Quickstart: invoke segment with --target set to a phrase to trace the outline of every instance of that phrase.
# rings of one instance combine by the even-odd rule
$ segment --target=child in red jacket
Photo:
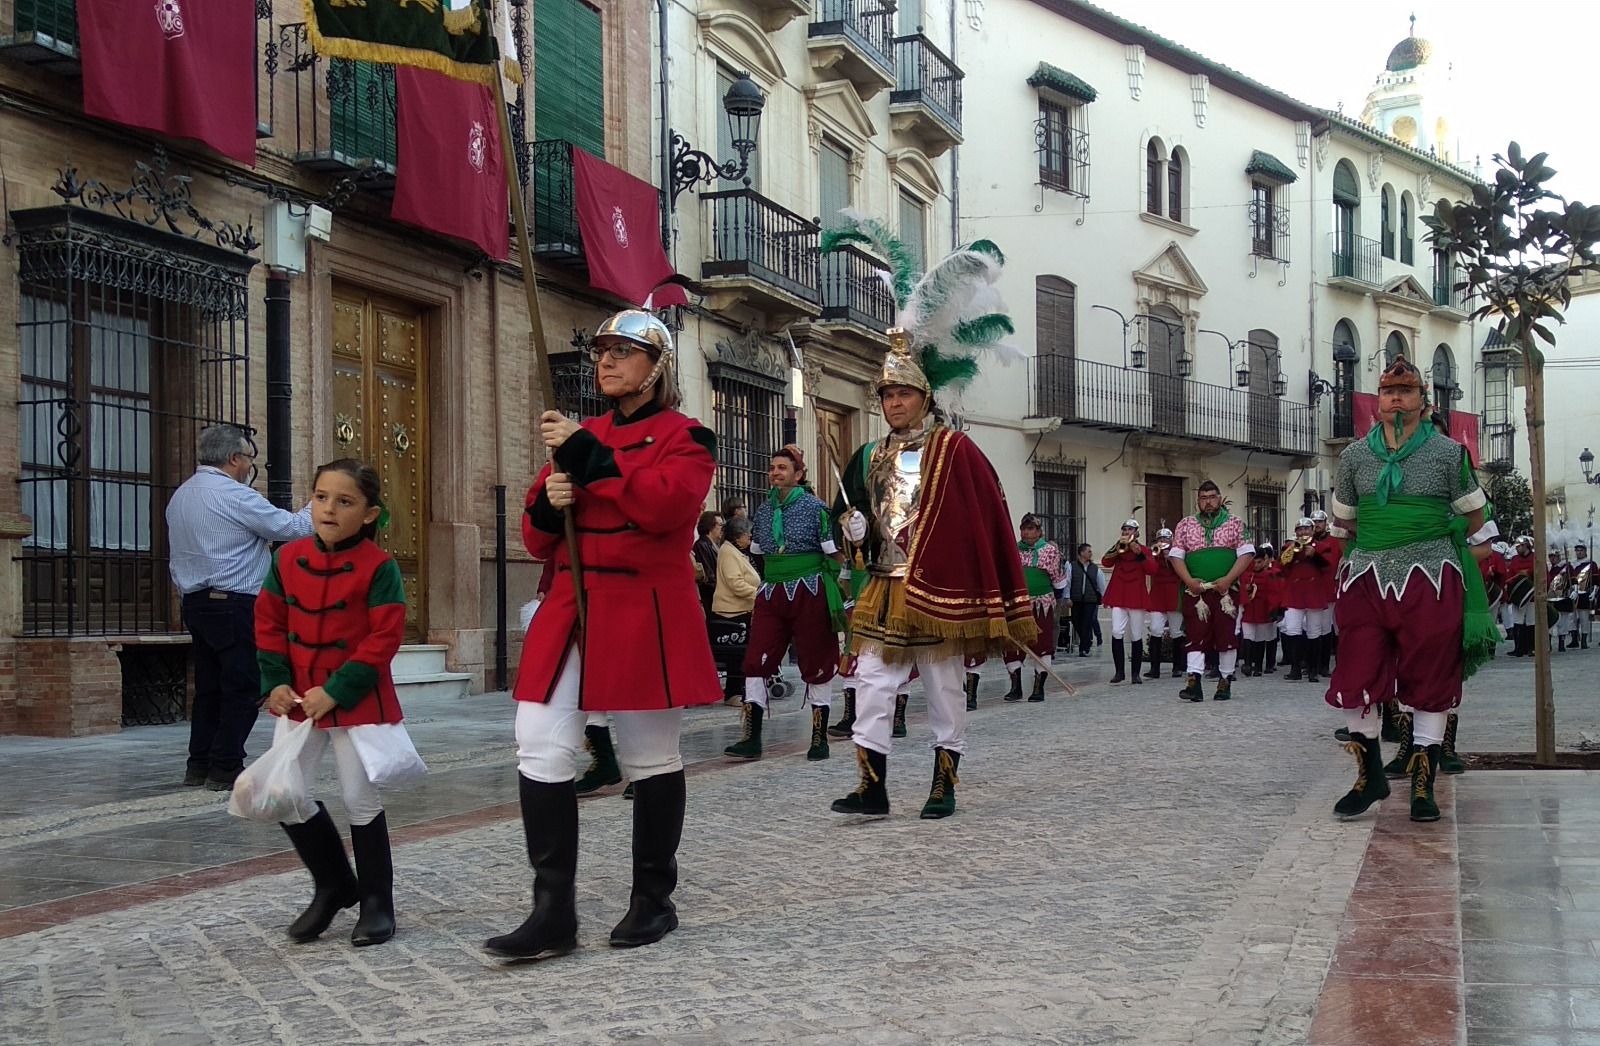
[[[317,723],[298,760],[309,792],[323,753],[332,744],[358,869],[353,875],[338,830],[321,801],[310,820],[282,825],[315,880],[313,901],[287,930],[295,942],[312,941],[328,928],[338,911],[361,904],[352,940],[356,947],[383,943],[393,936],[392,864],[386,816],[347,728],[401,722],[402,716],[389,665],[402,642],[405,620],[404,588],[398,564],[373,541],[379,528],[387,522],[378,475],[370,465],[344,458],[318,468],[312,499],[313,536],[288,543],[276,552],[256,605],[256,640],[264,697],[277,722],[275,738],[308,717]]]

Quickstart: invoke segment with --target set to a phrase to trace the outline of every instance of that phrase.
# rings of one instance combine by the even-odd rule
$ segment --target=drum
[[[1583,610],[1593,609],[1595,605],[1595,592],[1596,568],[1592,561],[1586,561],[1575,570],[1575,591],[1577,608]]]
[[[1534,582],[1531,575],[1524,574],[1514,578],[1505,586],[1504,601],[1509,605],[1519,607],[1525,606],[1532,602],[1534,594]]]
[[[1546,611],[1547,627],[1553,628],[1558,624],[1560,611],[1559,612],[1555,603],[1547,600],[1546,607]]]
[[[1491,608],[1501,602],[1504,594],[1503,587],[1500,579],[1494,575],[1485,580],[1485,589],[1488,602]]]

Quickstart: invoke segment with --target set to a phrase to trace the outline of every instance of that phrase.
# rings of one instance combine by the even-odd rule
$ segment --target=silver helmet
[[[595,352],[599,349],[603,339],[623,340],[643,348],[653,356],[656,363],[638,391],[643,392],[650,390],[666,375],[666,388],[670,391],[673,387],[674,346],[671,331],[658,317],[648,311],[640,309],[628,309],[613,314],[598,327],[592,341]]]

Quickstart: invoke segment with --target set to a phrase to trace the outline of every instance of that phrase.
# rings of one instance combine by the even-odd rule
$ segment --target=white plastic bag
[[[406,785],[422,779],[427,773],[427,769],[402,723],[357,726],[346,729],[372,785],[383,787],[393,787]]]
[[[525,635],[531,626],[533,618],[540,606],[542,601],[538,596],[526,602],[520,609],[519,614],[522,633]]]
[[[278,730],[270,749],[242,772],[235,781],[228,804],[230,815],[265,822],[302,823],[317,812],[307,793],[305,780],[298,759],[316,724],[307,719]]]

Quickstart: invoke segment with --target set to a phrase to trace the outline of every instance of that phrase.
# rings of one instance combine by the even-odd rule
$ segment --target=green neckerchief
[[[1483,581],[1467,543],[1467,517],[1453,513],[1449,499],[1392,494],[1386,501],[1379,496],[1363,496],[1359,502],[1355,548],[1365,551],[1382,551],[1424,541],[1447,539],[1452,542],[1465,589],[1462,641],[1464,680],[1491,658],[1500,638],[1499,627],[1490,611]]]
[[[763,582],[770,584],[783,584],[802,581],[806,578],[820,575],[833,629],[837,632],[845,630],[842,595],[838,581],[840,564],[832,558],[820,552],[808,553],[765,555],[763,565]]]
[[[1211,546],[1213,532],[1229,520],[1230,516],[1225,506],[1220,508],[1213,521],[1208,524],[1203,516],[1197,513],[1195,518],[1202,527],[1204,531],[1206,547]]]
[[[775,552],[782,553],[785,544],[783,514],[785,506],[792,502],[803,493],[803,489],[798,485],[791,488],[787,497],[781,497],[778,488],[774,487],[769,492],[769,503],[773,509],[772,518],[772,530],[773,538],[777,546]]]
[[[1027,552],[1040,550],[1046,543],[1046,541],[1042,536],[1031,544],[1026,543],[1019,539],[1017,544],[1020,551]]]
[[[1375,498],[1377,505],[1384,505],[1397,495],[1402,484],[1403,474],[1400,464],[1430,438],[1433,426],[1419,421],[1414,433],[1397,449],[1390,451],[1384,437],[1384,427],[1382,423],[1373,426],[1367,438],[1368,448],[1380,461],[1384,462],[1377,481]]]

